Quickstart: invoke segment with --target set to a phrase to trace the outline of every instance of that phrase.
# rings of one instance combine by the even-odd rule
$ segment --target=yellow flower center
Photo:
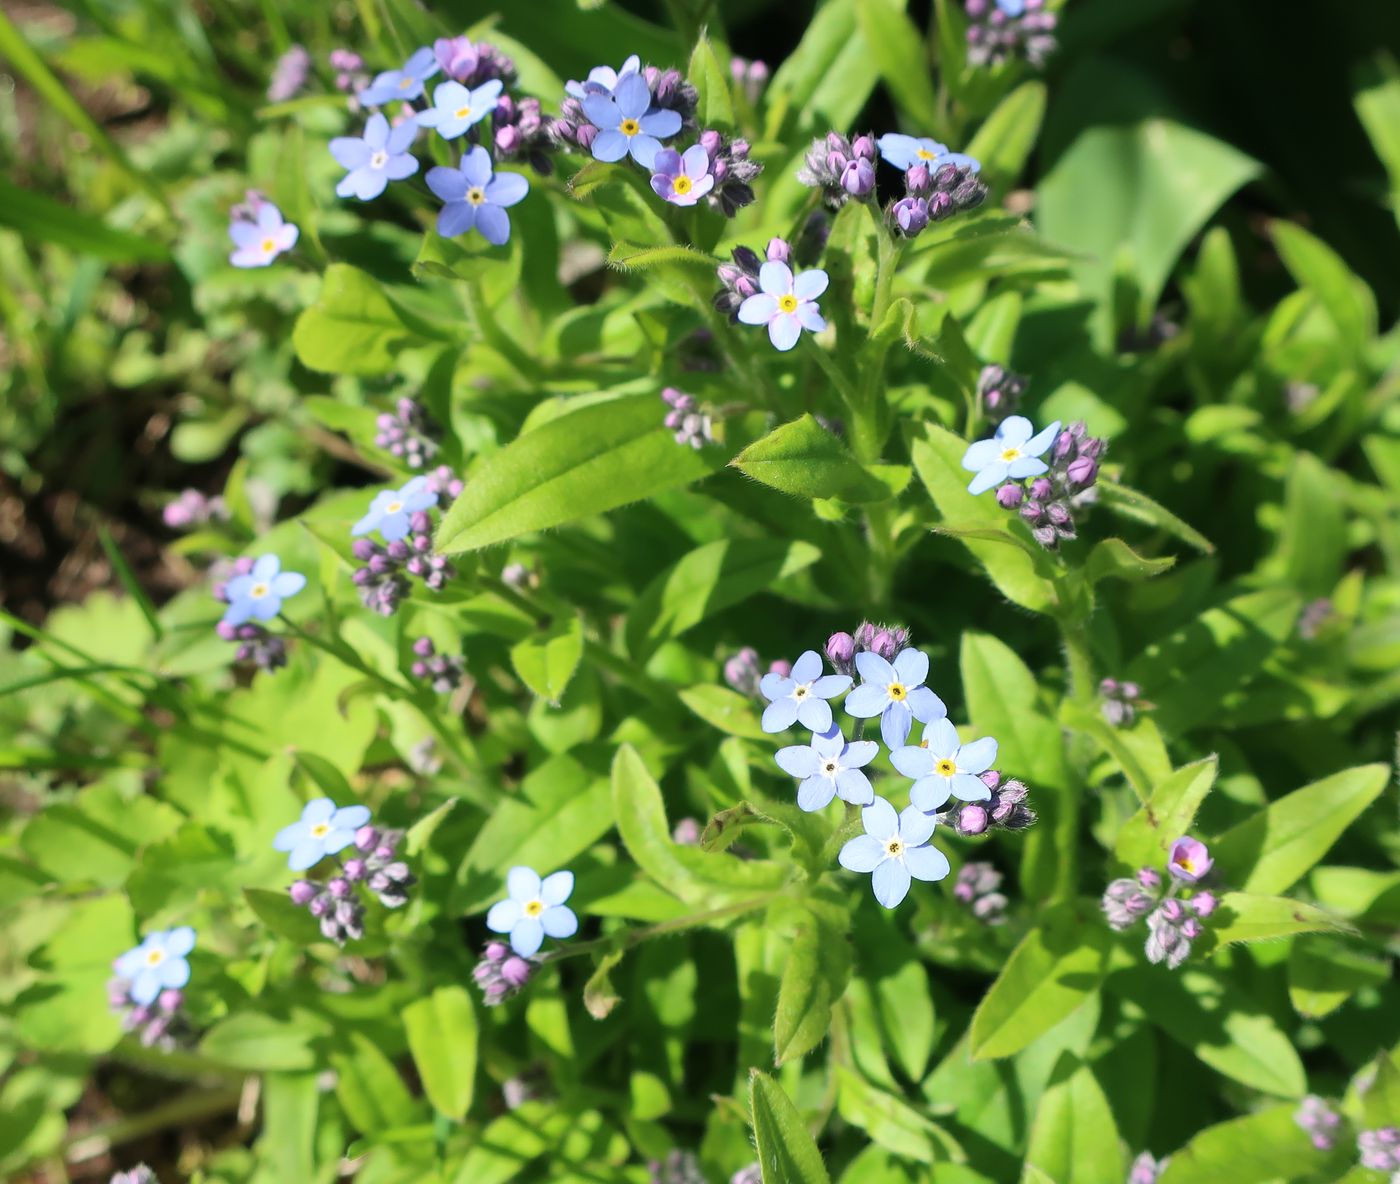
[[[472,109],[469,105],[465,105],[454,110],[454,118],[459,119],[466,119],[471,115]]]
[[[1188,857],[1178,859],[1178,866],[1183,870],[1189,873],[1195,873],[1195,866],[1192,860]]]
[[[907,698],[908,692],[906,687],[902,683],[894,682],[888,685],[887,690],[888,697],[895,702],[902,702]]]
[[[957,769],[955,762],[951,759],[947,758],[943,758],[936,763],[935,770],[936,774],[943,777],[951,777],[956,773]]]
[[[153,949],[148,952],[146,958],[147,964],[152,967],[159,965],[164,959],[165,955],[163,950],[159,949]]]
[[[673,179],[672,185],[673,190],[676,194],[685,195],[691,192],[693,185],[692,180],[687,176],[683,174]]]
[[[545,906],[541,900],[535,899],[526,903],[523,910],[526,916],[532,918],[538,918],[544,910]]]
[[[782,296],[778,300],[778,308],[782,313],[794,313],[798,306],[798,299],[792,294],[787,294]]]
[[[485,197],[484,190],[480,187],[471,187],[466,194],[466,199],[470,204],[479,205],[485,201]]]
[[[921,148],[916,151],[916,155],[920,160],[929,161],[936,159],[936,154],[926,149]]]
[[[1000,458],[1002,462],[1009,463],[1018,459],[1022,456],[1021,450],[1017,447],[1011,446],[1002,451]]]
[[[400,512],[403,508],[403,502],[400,500],[394,500],[387,504],[385,508],[385,512],[391,514]]]
[[[399,89],[404,90],[410,89],[414,84],[414,79],[410,77],[401,78],[399,85]]]
[[[250,590],[249,594],[252,599],[260,599],[268,595],[270,591],[270,587],[266,582],[261,582],[254,585]]]
[[[621,123],[619,129],[624,136],[631,137],[637,135],[641,129],[638,121],[634,119],[624,119]]]
[[[276,251],[277,245],[274,239],[270,238],[265,238],[261,244],[261,251],[266,254],[271,254]]]
[[[891,838],[886,843],[885,849],[888,857],[899,857],[902,853],[904,849],[904,845],[900,839],[896,838]]]
[[[319,839],[325,837],[329,832],[331,828],[328,822],[323,822],[313,826],[310,833],[314,837]]]

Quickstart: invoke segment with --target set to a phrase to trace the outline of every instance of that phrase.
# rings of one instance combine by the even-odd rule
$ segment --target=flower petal
[[[331,818],[331,824],[337,829],[354,831],[366,825],[370,821],[371,813],[367,806],[360,805],[353,805],[338,809]]]
[[[809,269],[797,274],[793,280],[792,291],[800,300],[807,301],[817,300],[827,288],[829,281],[828,273],[820,269]]]
[[[410,155],[403,154],[390,157],[383,168],[384,176],[390,180],[402,180],[417,173],[419,169],[419,163],[416,157]]]
[[[922,812],[918,807],[911,805],[900,812],[900,839],[908,847],[916,847],[926,842],[932,835],[936,826],[936,820],[933,815]]]
[[[612,96],[617,110],[622,117],[638,120],[646,113],[651,104],[651,96],[650,89],[645,80],[640,74],[631,74],[619,79]]]
[[[837,791],[843,800],[861,806],[870,805],[874,800],[874,793],[870,782],[866,775],[858,769],[847,768],[838,773],[835,783]]]
[[[865,766],[878,755],[879,745],[874,741],[862,740],[853,742],[847,745],[842,756],[842,763],[845,768],[852,769]]]
[[[437,231],[440,236],[449,238],[468,232],[476,223],[477,207],[465,201],[449,201],[438,214]],[[356,533],[364,533],[357,528]]]
[[[271,589],[274,595],[284,599],[297,594],[306,586],[307,581],[305,576],[300,573],[292,572],[282,572],[271,581]]]
[[[850,871],[861,873],[870,873],[886,859],[884,844],[870,835],[860,835],[853,838],[843,845],[838,855],[840,865]]]
[[[429,170],[425,177],[426,184],[432,193],[445,202],[462,201],[469,186],[468,180],[460,169],[438,166]]]
[[[495,903],[488,912],[486,919],[486,926],[492,931],[498,933],[508,933],[523,916],[523,906],[519,900],[507,899]]]
[[[850,676],[842,675],[827,675],[816,679],[813,683],[811,689],[811,694],[823,699],[829,699],[841,694],[850,688],[853,680]]]
[[[927,749],[917,745],[910,745],[891,750],[890,759],[896,770],[905,776],[916,779],[931,774],[936,758]]]
[[[1029,439],[1022,448],[1023,452],[1031,456],[1040,456],[1051,446],[1061,430],[1061,421],[1056,420],[1042,431]]]
[[[702,145],[696,144],[687,149],[679,159],[685,173],[694,180],[699,180],[709,174],[710,164],[709,154]]]
[[[930,813],[939,809],[946,803],[951,795],[951,779],[932,775],[918,779],[910,789],[911,804],[923,812]]]
[[[965,802],[985,801],[991,797],[991,791],[980,778],[970,773],[956,773],[949,781],[950,794]]]
[[[821,675],[823,667],[821,658],[816,651],[810,649],[803,652],[792,666],[790,676],[795,683],[809,683],[814,681]]]
[[[190,978],[190,969],[188,961],[182,956],[176,956],[167,959],[154,969],[162,989],[180,989],[188,983]]]
[[[810,776],[803,781],[798,788],[797,803],[800,809],[807,812],[815,812],[823,809],[835,798],[837,783],[827,776]]]
[[[968,471],[978,472],[997,459],[1004,447],[994,439],[987,439],[975,442],[968,447],[961,462],[963,468]]]
[[[912,647],[906,647],[894,659],[893,666],[898,679],[906,688],[921,685],[926,681],[929,668],[929,659],[923,652]]]
[[[1040,475],[1048,470],[1048,465],[1042,460],[1031,457],[1020,457],[1010,462],[1007,466],[1008,477],[1015,479],[1022,479]]]
[[[803,328],[813,333],[818,333],[826,329],[826,321],[821,315],[817,306],[811,302],[805,302],[799,304],[795,314]]]
[[[535,871],[529,867],[516,865],[509,870],[506,881],[507,891],[510,898],[523,903],[539,898],[542,885],[541,879]]]
[[[876,898],[880,904],[889,909],[897,907],[907,895],[911,881],[911,875],[902,860],[888,859],[877,867],[872,876],[872,887]]]
[[[415,120],[408,120],[399,124],[392,129],[386,143],[386,149],[392,157],[405,153],[415,138],[419,129]]]
[[[367,120],[363,134],[363,141],[373,150],[383,149],[388,140],[390,130],[388,121],[382,113],[374,112]]]
[[[983,493],[1004,481],[1009,476],[1009,466],[1004,462],[997,460],[984,467],[972,480],[967,487],[969,493],[976,495]]]
[[[809,696],[798,705],[797,719],[814,733],[826,732],[832,725],[832,715],[830,705],[823,699]]]
[[[997,428],[995,434],[995,439],[1004,446],[1012,446],[1021,445],[1031,438],[1034,431],[1033,424],[1028,418],[1018,415],[1013,415],[1006,418]]]
[[[998,742],[993,737],[983,737],[959,748],[957,762],[960,769],[970,774],[979,774],[992,767],[996,760],[998,748]]]
[[[484,191],[486,199],[491,204],[505,208],[512,206],[524,198],[529,193],[529,182],[522,174],[504,172],[497,174],[485,187]]]
[[[617,129],[621,123],[622,117],[616,102],[610,95],[593,94],[584,98],[582,104],[589,121],[599,128],[600,132]]]
[[[571,896],[575,882],[574,874],[568,870],[560,870],[542,879],[539,898],[548,906],[562,905]]]
[[[887,748],[893,750],[906,744],[912,726],[912,712],[904,702],[889,702],[881,716],[881,735]]]
[[[133,1001],[144,1006],[153,1003],[162,988],[159,977],[155,968],[145,967],[138,973],[130,988],[130,996]]]
[[[337,137],[330,141],[329,150],[336,162],[348,170],[353,170],[366,165],[373,151],[360,137]]]
[[[509,941],[514,952],[522,958],[529,958],[538,951],[542,943],[544,934],[543,926],[539,918],[523,917],[511,928]]]
[[[793,289],[793,275],[787,264],[776,260],[768,260],[761,265],[759,275],[759,286],[761,291],[772,296],[779,296],[791,294]]]
[[[948,859],[943,852],[932,846],[918,846],[904,851],[904,863],[913,877],[922,881],[937,881],[946,877],[951,870]]]
[[[891,804],[883,798],[877,797],[872,804],[862,809],[862,822],[867,834],[882,842],[897,835],[899,823],[897,814]]]
[[[809,745],[795,745],[781,748],[773,756],[780,769],[792,776],[804,778],[813,776],[821,762],[819,754]]]
[[[574,911],[562,903],[545,909],[540,917],[540,921],[545,934],[556,939],[567,939],[578,932],[578,920]]]
[[[790,727],[798,718],[798,704],[792,698],[779,698],[768,705],[762,716],[761,725],[765,732],[774,733],[783,731]]]
[[[181,926],[169,930],[164,936],[164,949],[168,956],[179,958],[185,957],[193,950],[196,940],[196,931],[190,926]]]
[[[855,655],[855,665],[862,678],[871,683],[877,683],[882,688],[897,680],[893,666],[881,656],[870,651],[863,651]]]
[[[786,676],[771,671],[761,677],[759,685],[760,690],[764,697],[771,700],[789,696],[795,685],[792,680]]]
[[[333,800],[327,797],[321,797],[308,802],[303,809],[301,817],[302,821],[312,825],[330,821],[337,809]]]
[[[930,722],[924,729],[923,738],[929,752],[937,759],[953,758],[958,751],[960,744],[956,729],[949,719],[945,717]]]
[[[280,562],[277,556],[272,554],[267,554],[259,557],[254,563],[251,574],[255,582],[269,582],[275,578],[280,569]]]
[[[683,120],[678,112],[666,109],[651,112],[641,117],[638,122],[643,133],[654,138],[668,138],[680,131]]]
[[[307,824],[300,820],[281,829],[274,838],[272,846],[274,850],[285,853],[292,851],[305,835],[307,830]]]
[[[820,733],[814,733],[810,748],[821,757],[840,757],[847,747],[839,726],[834,723]]]
[[[917,159],[918,142],[914,137],[896,133],[888,133],[879,137],[876,143],[882,157],[888,163],[897,168],[909,169]]]
[[[844,708],[848,714],[858,718],[869,718],[880,714],[889,702],[885,687],[871,683],[865,683],[853,689],[844,702]]]
[[[325,856],[325,845],[320,839],[305,835],[290,852],[288,862],[289,870],[300,871],[305,870],[313,866]]]
[[[509,241],[511,228],[508,213],[500,207],[492,204],[483,204],[477,208],[476,229],[491,244],[498,247]]]
[[[906,701],[915,719],[927,723],[947,715],[946,706],[940,698],[925,685],[911,689]]]
[[[737,312],[738,320],[742,323],[754,325],[767,324],[777,311],[777,299],[773,296],[762,292],[748,297],[741,304]]]

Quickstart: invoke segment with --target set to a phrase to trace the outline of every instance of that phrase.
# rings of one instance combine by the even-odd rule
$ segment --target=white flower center
[[[837,761],[833,759],[829,759],[822,765],[822,772],[829,777],[835,777],[839,770],[839,765]]]
[[[811,683],[803,683],[794,687],[791,696],[796,701],[801,702],[811,694]]]
[[[896,837],[887,840],[885,844],[886,853],[888,858],[900,858],[904,850],[904,845],[900,839]]]
[[[481,187],[474,186],[468,189],[466,196],[466,201],[473,205],[479,205],[486,201],[484,191]]]
[[[381,149],[374,152],[369,161],[369,167],[376,170],[384,168],[387,163],[388,158],[388,154],[386,150]]]

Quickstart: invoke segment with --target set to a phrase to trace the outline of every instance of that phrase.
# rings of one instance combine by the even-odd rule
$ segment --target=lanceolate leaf
[[[817,1146],[801,1116],[780,1086],[771,1078],[755,1069],[750,1078],[750,1106],[755,1142],[763,1184],[829,1184],[829,1177]]]
[[[842,441],[809,414],[776,429],[744,450],[732,463],[750,477],[783,492],[807,498],[837,498],[853,502],[885,500],[890,490],[862,467]]]
[[[477,1060],[478,1024],[473,1001],[464,986],[438,986],[426,997],[414,1000],[403,1009],[403,1020],[413,1058],[426,1094],[438,1112],[460,1121],[471,1107]]]

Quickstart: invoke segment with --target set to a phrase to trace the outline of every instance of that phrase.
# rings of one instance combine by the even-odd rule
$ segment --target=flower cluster
[[[748,247],[736,247],[732,253],[733,264],[723,264],[715,271],[723,286],[712,303],[734,321],[754,325],[766,325],[771,343],[781,351],[789,350],[796,344],[802,329],[817,333],[827,327],[816,302],[828,285],[828,274],[820,269],[808,269],[794,275],[791,269],[792,247],[786,240],[775,237],[768,242],[765,261]]]
[[[148,934],[141,944],[118,957],[113,963],[113,977],[107,983],[109,1006],[121,1015],[123,1030],[138,1033],[143,1046],[169,1046],[182,1022],[183,989],[190,979],[189,953],[194,949],[196,937],[195,929],[183,926]]]
[[[1169,1160],[1168,1156],[1158,1160],[1150,1152],[1144,1151],[1137,1156],[1130,1168],[1126,1184],[1155,1184],[1160,1175],[1166,1170]]]
[[[1335,1145],[1342,1121],[1342,1115],[1323,1098],[1311,1094],[1304,1097],[1293,1116],[1296,1125],[1308,1135],[1315,1149],[1322,1152],[1330,1151]]]
[[[370,810],[362,805],[339,807],[329,798],[318,798],[306,804],[299,820],[282,829],[273,840],[274,849],[288,854],[288,867],[297,872],[309,870],[329,857],[350,851],[333,876],[323,882],[307,878],[295,881],[289,888],[290,899],[317,919],[323,936],[339,945],[363,937],[364,906],[356,886],[361,886],[388,908],[399,908],[407,902],[409,889],[416,881],[405,863],[396,857],[402,833],[379,830],[370,824]]]
[[[1038,69],[1057,48],[1053,33],[1057,24],[1056,14],[1045,9],[1045,0],[966,0],[968,61],[973,66],[997,65],[1014,58],[1023,58]]]
[[[140,1164],[126,1172],[119,1171],[114,1173],[108,1184],[159,1184],[158,1179],[153,1171],[144,1164]]]
[[[706,1178],[702,1170],[697,1156],[692,1151],[680,1149],[672,1149],[664,1160],[651,1161],[648,1168],[648,1184],[707,1184]]]
[[[365,606],[385,616],[392,615],[410,589],[410,578],[420,579],[429,590],[440,591],[457,573],[446,558],[432,551],[432,519],[427,511],[438,504],[439,497],[429,476],[415,477],[398,490],[383,491],[375,496],[366,515],[350,531],[355,538],[351,553],[364,564],[351,575]],[[382,545],[361,536],[377,531],[386,542]]]
[[[484,1003],[488,1006],[497,1006],[524,988],[538,968],[538,962],[513,954],[509,946],[501,941],[490,941],[484,947],[482,956],[473,969],[473,979],[482,991]]]
[[[998,427],[993,437],[970,445],[963,458],[962,467],[975,474],[967,490],[976,495],[998,486],[995,499],[1004,509],[1018,511],[1039,545],[1052,550],[1063,540],[1077,537],[1073,511],[1094,501],[1099,461],[1106,445],[1102,439],[1089,436],[1082,420],[1062,430],[1058,420],[1037,434],[1030,420],[1013,414]],[[1048,452],[1051,462],[1042,459]]]
[[[978,206],[985,200],[987,189],[979,178],[980,164],[975,158],[952,151],[934,139],[891,133],[880,137],[878,144],[881,158],[904,172],[905,194],[886,208],[886,218],[891,228],[906,238],[916,237],[931,222],[938,222]]]
[[[693,127],[698,95],[694,87],[674,69],[662,70],[649,65],[643,68],[637,55],[630,56],[618,71],[604,65],[594,68],[583,82],[571,81],[566,85],[567,98],[560,105],[561,116],[549,129],[550,140],[562,146],[582,148],[598,160],[610,163],[629,158],[650,171],[663,141]]]
[[[255,190],[248,190],[244,201],[230,209],[229,236],[235,248],[228,259],[234,267],[245,268],[263,267],[271,264],[281,254],[292,249],[299,239],[299,229],[295,224],[286,222],[279,208]]]
[[[724,662],[723,673],[725,681],[732,689],[746,695],[757,696],[761,693],[760,685],[764,672],[760,670],[760,656],[753,647],[744,647]],[[770,664],[767,673],[785,677],[791,674],[792,663],[779,659]]]
[[[417,470],[425,467],[438,452],[439,447],[426,412],[417,401],[404,396],[397,401],[394,412],[381,413],[376,420],[377,433],[374,440],[375,446],[388,452],[411,469]]]
[[[1381,1128],[1361,1131],[1357,1136],[1357,1148],[1361,1167],[1375,1171],[1392,1173],[1392,1184],[1400,1177],[1400,1127],[1389,1126]]]
[[[486,925],[493,932],[507,935],[511,948],[520,958],[531,958],[539,951],[545,936],[563,940],[577,933],[578,923],[576,915],[566,904],[574,888],[574,874],[564,869],[542,878],[530,867],[516,866],[507,873],[507,898],[494,904],[487,914]]]
[[[411,667],[411,673],[415,678],[429,682],[435,692],[442,694],[451,694],[467,680],[464,656],[450,656],[437,654],[432,640],[425,636],[416,639],[411,647],[416,658]]]
[[[715,441],[713,416],[694,396],[672,387],[665,387],[661,392],[661,397],[670,409],[664,419],[664,426],[673,431],[676,442],[697,450]]]
[[[310,55],[303,45],[293,44],[275,62],[272,75],[266,91],[266,99],[272,103],[286,102],[301,91],[306,84],[310,73],[311,61]]]
[[[336,72],[334,83],[337,90],[346,93],[357,93],[365,88],[369,82],[369,76],[364,72],[365,64],[361,55],[347,48],[341,47],[331,51],[328,57],[328,64]],[[358,99],[352,100],[353,109],[359,109]]]
[[[1146,705],[1142,699],[1139,685],[1131,681],[1121,681],[1105,677],[1100,683],[1098,689],[1101,700],[1101,712],[1105,720],[1114,727],[1127,726],[1133,722],[1139,709]]]
[[[1193,941],[1205,932],[1203,922],[1213,914],[1219,902],[1212,892],[1194,888],[1211,870],[1213,862],[1205,845],[1195,838],[1181,837],[1169,848],[1167,868],[1171,880],[1164,894],[1162,876],[1153,868],[1141,868],[1135,878],[1122,878],[1109,883],[1101,904],[1108,924],[1116,930],[1125,930],[1147,916],[1148,934],[1145,949],[1148,960],[1154,964],[1165,962],[1169,969],[1176,969],[1188,957]],[[1195,889],[1188,898],[1177,896],[1183,888]]]
[[[240,662],[251,662],[261,669],[272,672],[286,664],[286,649],[283,639],[268,632],[261,623],[280,614],[283,602],[305,588],[306,578],[299,573],[281,571],[279,557],[269,554],[256,558],[242,557],[234,561],[232,579],[216,582],[211,589],[213,596],[229,606],[215,628],[218,635],[226,641],[239,643],[234,658]]]
[[[748,60],[738,56],[733,56],[730,65],[731,77],[750,104],[757,103],[770,77],[769,67],[762,60]]]
[[[162,517],[165,524],[172,529],[183,530],[206,524],[212,521],[227,521],[229,513],[223,498],[219,496],[209,497],[192,488],[187,488],[163,508]]]
[[[988,862],[969,862],[961,868],[954,882],[953,894],[956,899],[967,905],[974,918],[986,925],[998,925],[1004,923],[1008,899],[1000,890],[1004,876]]]
[[[1017,411],[1029,385],[1029,378],[1013,372],[1000,365],[991,364],[983,367],[979,375],[977,387],[978,403],[985,417],[994,424],[1000,423],[1003,419]]]
[[[887,661],[893,660],[908,644],[910,637],[908,629],[897,626],[878,625],[867,621],[860,624],[853,635],[842,631],[835,632],[829,637],[825,647],[825,655],[839,674],[853,675],[856,671],[855,659],[858,654],[868,652],[873,653]]]
[[[863,200],[874,194],[876,179],[875,175],[876,145],[871,134],[857,135],[854,140],[834,131],[812,142],[796,178],[803,184],[820,191],[826,204],[836,210],[852,199]]]

